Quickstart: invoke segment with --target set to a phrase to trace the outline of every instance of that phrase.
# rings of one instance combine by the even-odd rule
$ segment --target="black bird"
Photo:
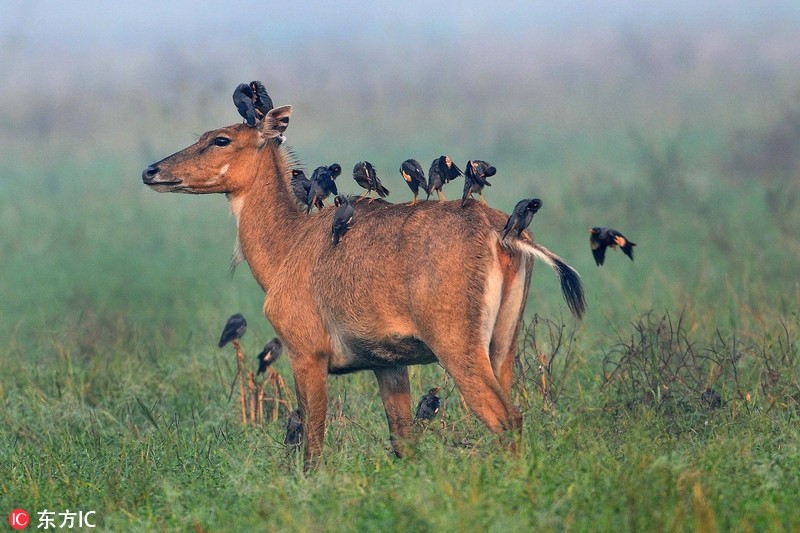
[[[259,81],[253,81],[248,84],[243,83],[238,85],[233,94],[233,100],[239,113],[245,120],[250,127],[255,126],[256,121],[262,120],[266,115],[274,106],[263,84]]]
[[[262,351],[256,356],[259,361],[259,367],[257,373],[259,375],[265,372],[269,366],[279,358],[282,353],[283,346],[280,340],[276,337],[265,345]]]
[[[481,200],[484,204],[488,204],[482,194],[482,191],[485,186],[492,186],[486,179],[496,174],[496,168],[485,161],[477,160],[471,160],[467,162],[464,174],[465,178],[465,183],[462,198],[462,207],[466,205],[467,198],[469,198],[475,193],[479,194]]]
[[[541,200],[537,198],[525,199],[518,202],[505,225],[502,238],[505,239],[510,232],[516,227],[517,237],[521,237],[523,232],[530,224],[534,215],[541,208],[542,204]]]
[[[303,422],[299,410],[294,410],[289,415],[286,428],[286,433],[284,441],[284,445],[300,445],[303,431]]]
[[[430,194],[424,172],[419,162],[413,159],[407,159],[401,164],[400,171],[403,178],[407,183],[413,194],[413,199],[410,205],[415,205],[416,203],[419,190],[421,188],[426,192],[429,198]]]
[[[346,195],[340,195],[335,198],[335,204],[337,208],[334,214],[332,226],[332,242],[335,247],[338,244],[340,239],[353,223],[354,213],[354,208],[349,202],[349,200]]]
[[[626,255],[633,261],[633,248],[636,244],[628,240],[618,231],[613,229],[600,227],[594,227],[590,229],[590,244],[594,258],[598,266],[603,265],[605,257],[605,252],[607,247],[616,248],[618,245]]]
[[[341,166],[337,163],[334,163],[327,167],[328,172],[330,175],[332,180],[334,180],[341,174],[342,170]]]
[[[436,387],[429,390],[420,400],[418,404],[415,419],[418,420],[430,421],[434,418],[438,411],[440,406],[440,400],[437,394],[441,389],[440,387]]]
[[[442,191],[443,186],[450,181],[462,175],[462,171],[457,167],[448,155],[443,155],[434,159],[429,169],[428,180],[428,196],[435,191],[439,200],[446,199]]]
[[[720,394],[712,388],[706,388],[701,395],[701,399],[709,405],[713,410],[722,406],[722,399]]]
[[[360,161],[353,167],[353,177],[357,184],[367,190],[358,200],[364,199],[368,194],[370,197],[369,203],[373,202],[372,193],[374,190],[382,199],[390,194],[389,190],[382,185],[378,177],[374,167],[369,161]]]
[[[303,206],[308,207],[309,194],[309,190],[311,186],[311,180],[307,178],[302,170],[298,169],[291,169],[291,184],[292,190],[296,198]],[[318,199],[315,205],[319,210],[323,207],[322,201]]]
[[[330,194],[338,195],[338,191],[335,183],[328,168],[329,167],[321,166],[315,169],[312,175],[311,182],[308,192],[306,204],[307,206],[307,213],[309,213],[312,207],[315,206],[321,209],[320,204],[324,205],[324,201]]]
[[[238,313],[231,316],[227,321],[225,325],[218,344],[221,349],[223,347],[228,343],[242,337],[246,331],[247,323],[242,314]]]

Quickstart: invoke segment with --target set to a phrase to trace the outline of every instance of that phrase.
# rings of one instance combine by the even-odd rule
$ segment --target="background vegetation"
[[[222,47],[222,36],[161,38],[123,50],[103,41],[48,47],[23,33],[6,33],[0,47],[0,147],[0,511],[94,509],[104,530],[415,530],[800,530],[800,451],[798,447],[800,252],[800,27],[795,12],[780,12],[749,23],[691,18],[622,23],[524,25],[491,32],[467,25],[441,39],[428,22],[411,40],[375,28],[358,40],[344,30],[290,34],[281,42],[244,35]],[[534,274],[514,393],[525,414],[524,455],[510,457],[463,407],[452,383],[436,365],[411,369],[415,397],[434,385],[444,385],[442,418],[423,430],[414,459],[393,460],[377,388],[370,374],[332,378],[325,462],[317,473],[303,476],[299,456],[283,447],[283,422],[243,428],[228,393],[235,366],[233,354],[214,345],[227,316],[242,311],[251,323],[243,342],[250,361],[273,333],[261,315],[262,293],[243,267],[232,278],[226,273],[235,231],[223,198],[153,194],[140,183],[141,168],[189,144],[203,131],[238,120],[229,96],[237,82],[263,79],[276,103],[296,106],[288,139],[307,169],[337,161],[346,169],[362,158],[373,161],[396,202],[411,199],[396,169],[409,156],[426,163],[442,153],[491,161],[500,171],[487,195],[491,204],[508,211],[520,197],[539,196],[545,204],[532,225],[537,239],[578,268],[586,287],[590,313],[581,324],[569,317],[552,273],[538,268]],[[638,244],[635,262],[611,252],[603,268],[595,267],[588,245],[588,226],[614,226]],[[289,381],[291,377],[285,358],[275,368]]]

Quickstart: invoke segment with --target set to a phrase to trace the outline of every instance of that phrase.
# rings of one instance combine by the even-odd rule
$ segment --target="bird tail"
[[[621,250],[633,261],[633,248],[636,244],[630,241],[626,241],[626,244],[623,246],[621,246]]]
[[[382,184],[378,184],[375,190],[380,197],[383,198],[389,195],[390,193],[388,189],[384,186]]]
[[[586,312],[586,302],[580,275],[561,258],[540,244],[519,239],[511,239],[501,242],[504,247],[520,252],[527,257],[541,260],[553,269],[559,277],[562,293],[566,303],[570,310],[576,318],[581,319]]]

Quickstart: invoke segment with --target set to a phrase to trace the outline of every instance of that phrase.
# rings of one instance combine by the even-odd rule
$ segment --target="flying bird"
[[[370,198],[369,203],[373,202],[372,191],[376,192],[382,199],[389,195],[389,190],[382,185],[378,177],[374,167],[369,161],[360,161],[353,167],[353,177],[357,184],[367,190],[358,200],[364,199],[368,194]]]
[[[426,192],[429,198],[430,194],[424,172],[419,162],[413,159],[407,159],[401,164],[400,171],[401,175],[408,185],[413,194],[413,199],[410,205],[416,205],[419,189],[421,188]]]
[[[321,209],[320,204],[324,205],[324,201],[330,194],[338,195],[338,191],[336,185],[328,167],[320,166],[315,169],[312,175],[311,182],[308,192],[306,204],[307,206],[307,213],[309,213],[312,207],[315,206]]]
[[[455,165],[449,156],[443,155],[434,159],[429,169],[428,180],[428,197],[435,191],[437,195],[438,200],[447,200],[443,194],[442,189],[445,184],[454,179],[462,175],[462,171]]]
[[[303,422],[299,410],[293,410],[290,414],[288,418],[284,443],[286,445],[300,445],[303,431]]]
[[[436,387],[429,390],[420,400],[418,404],[415,419],[420,420],[429,421],[433,419],[438,412],[440,405],[440,400],[437,394],[441,389],[440,387]]]
[[[232,341],[237,340],[245,334],[247,326],[247,323],[242,314],[238,313],[231,316],[227,321],[225,325],[218,344],[221,349],[223,347],[228,343]]]
[[[335,198],[335,204],[337,208],[334,214],[332,226],[332,242],[335,247],[345,232],[350,228],[353,223],[354,213],[354,208],[350,203],[346,195],[340,195]]]
[[[633,261],[633,248],[636,244],[628,240],[618,231],[613,229],[600,227],[594,227],[590,229],[590,244],[594,258],[598,266],[603,265],[605,258],[605,252],[607,247],[616,248],[618,245],[626,255]]]
[[[523,232],[530,224],[533,217],[542,205],[542,201],[536,197],[532,199],[525,199],[518,202],[506,223],[503,232],[502,238],[505,239],[512,230],[516,229],[517,237],[521,237]]]
[[[488,204],[483,196],[482,191],[485,186],[492,186],[486,179],[496,174],[496,168],[485,161],[477,160],[471,160],[467,162],[464,174],[465,182],[462,198],[462,207],[466,205],[467,199],[472,197],[472,194],[477,193],[484,204]]]
[[[248,84],[243,83],[238,85],[233,94],[233,100],[238,111],[249,126],[254,127],[256,122],[262,120],[273,107],[273,103],[264,86],[260,81],[253,81]]]
[[[256,356],[259,361],[259,367],[257,373],[259,375],[265,372],[269,366],[277,360],[282,353],[283,346],[280,340],[276,337],[265,345],[262,351]]]

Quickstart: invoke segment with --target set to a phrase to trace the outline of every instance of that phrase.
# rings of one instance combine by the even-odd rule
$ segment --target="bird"
[[[239,113],[250,127],[255,126],[256,122],[262,120],[273,107],[273,103],[264,86],[260,81],[253,81],[248,84],[243,83],[238,85],[233,94],[233,100]]]
[[[424,172],[419,162],[413,159],[407,159],[401,164],[400,171],[403,178],[407,183],[413,194],[413,199],[409,205],[416,205],[419,189],[421,188],[430,196],[429,188],[427,184]]]
[[[590,244],[594,258],[598,266],[603,265],[605,257],[605,252],[607,247],[616,248],[618,245],[626,255],[633,261],[633,248],[636,244],[630,241],[618,231],[613,229],[601,227],[594,227],[590,229]]]
[[[312,207],[315,206],[321,209],[320,204],[324,205],[324,201],[330,194],[338,195],[338,190],[327,166],[321,166],[316,168],[312,174],[310,187],[309,188],[306,202],[307,208],[307,213],[309,213]]]
[[[434,159],[429,169],[428,178],[428,197],[435,191],[439,200],[447,200],[443,194],[442,189],[445,184],[454,179],[462,175],[462,171],[455,165],[449,156],[442,154],[439,158]]]
[[[279,358],[282,353],[283,347],[281,341],[276,337],[265,345],[262,351],[256,356],[259,361],[259,367],[257,373],[259,375],[265,372],[269,366]]]
[[[711,387],[705,389],[700,398],[710,406],[713,409],[721,407],[723,402],[720,394]]]
[[[353,223],[354,215],[354,207],[350,204],[346,195],[340,195],[335,198],[335,204],[337,208],[334,214],[332,226],[332,242],[335,247],[345,232],[350,228]]]
[[[334,163],[327,167],[328,173],[329,173],[332,180],[334,180],[340,175],[342,170],[341,166],[337,163]]]
[[[374,190],[382,199],[390,194],[389,190],[381,184],[374,167],[369,161],[360,161],[353,167],[353,177],[357,184],[367,190],[358,200],[364,199],[368,194],[370,197],[369,203],[373,202],[372,193]]]
[[[286,433],[284,441],[284,445],[299,445],[301,441],[303,430],[303,422],[299,410],[294,410],[289,415],[286,428]]]
[[[508,219],[503,230],[502,238],[505,239],[510,232],[516,227],[517,237],[521,237],[523,232],[530,224],[534,215],[542,206],[542,201],[536,197],[532,199],[524,199],[518,202]]]
[[[302,170],[298,169],[291,169],[291,187],[294,194],[297,199],[303,206],[308,207],[307,201],[308,203],[309,190],[311,186],[311,180],[307,178]],[[320,209],[323,207],[322,201],[318,200],[315,206]]]
[[[466,205],[467,198],[469,198],[475,193],[479,194],[481,200],[484,204],[488,204],[483,196],[482,191],[485,186],[492,186],[486,179],[496,174],[496,168],[485,161],[477,160],[471,160],[466,163],[466,168],[464,172],[465,182],[462,198],[462,208]]]
[[[228,319],[225,325],[218,344],[219,348],[223,347],[228,343],[239,339],[245,334],[247,326],[247,322],[242,314],[236,313]]]
[[[416,420],[429,421],[433,419],[439,410],[440,404],[440,400],[437,394],[441,389],[440,387],[436,387],[429,390],[419,401],[415,417]]]

